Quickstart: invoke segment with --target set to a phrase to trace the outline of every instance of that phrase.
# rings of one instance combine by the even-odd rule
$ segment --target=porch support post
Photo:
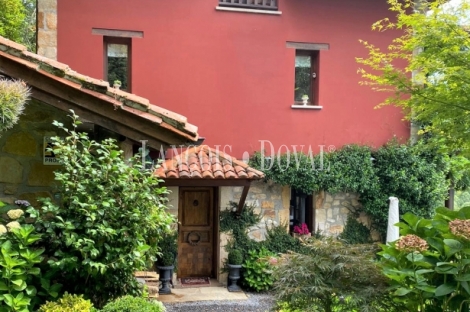
[[[237,211],[237,215],[240,215],[243,210],[243,208],[245,204],[246,198],[248,194],[250,188],[250,184],[246,185],[248,186],[244,186],[239,203]]]

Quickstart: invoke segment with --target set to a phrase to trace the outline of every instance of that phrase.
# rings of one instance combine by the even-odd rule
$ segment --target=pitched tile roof
[[[215,149],[211,148],[205,145],[190,148],[181,154],[174,157],[166,161],[155,171],[155,175],[163,179],[235,179],[256,180],[264,178],[264,173],[248,166],[248,165],[225,153]]]
[[[93,107],[93,112],[99,113],[107,103],[113,105],[115,110],[122,110],[121,116],[125,117],[130,116],[146,123],[150,122],[152,126],[150,131],[147,124],[139,126],[143,129],[135,129],[144,133],[163,131],[175,142],[163,142],[169,144],[178,144],[182,142],[196,142],[198,138],[197,127],[188,123],[186,117],[152,104],[146,99],[109,86],[108,82],[83,75],[74,71],[67,65],[27,51],[26,47],[0,36],[0,73],[18,79],[22,79],[32,87],[34,96],[34,88],[39,89],[44,86],[44,82],[40,82],[31,72],[38,73],[49,81],[60,84],[65,88],[79,89],[82,93],[92,96],[100,104]],[[12,62],[22,70],[15,70],[16,76],[12,75]],[[114,122],[125,122],[115,118]]]

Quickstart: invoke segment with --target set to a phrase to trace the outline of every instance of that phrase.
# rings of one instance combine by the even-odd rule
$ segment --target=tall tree
[[[0,0],[0,35],[14,41],[26,45],[30,51],[35,51],[36,47],[36,0]]]
[[[17,42],[22,42],[22,33],[23,25],[26,15],[25,16],[26,11],[23,4],[21,0],[0,0],[0,35]]]
[[[420,134],[425,134],[440,148],[452,155],[470,155],[470,39],[468,31],[470,24],[470,0],[453,1],[443,0],[387,0],[391,11],[396,13],[396,19],[385,18],[373,24],[372,29],[380,32],[389,31],[398,31],[399,37],[395,38],[385,50],[365,41],[361,41],[368,50],[368,57],[356,59],[364,67],[358,70],[364,79],[363,84],[370,86],[375,90],[389,92],[389,96],[382,104],[392,104],[403,108],[407,117],[420,125]]]

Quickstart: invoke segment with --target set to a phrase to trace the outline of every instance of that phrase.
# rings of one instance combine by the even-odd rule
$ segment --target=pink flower
[[[306,235],[310,234],[310,232],[306,223],[302,223],[301,227],[298,226],[294,226],[294,233],[295,233],[302,235]]]

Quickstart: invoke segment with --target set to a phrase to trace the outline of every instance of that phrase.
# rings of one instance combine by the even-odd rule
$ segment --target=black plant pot
[[[172,273],[174,268],[174,264],[170,266],[157,266],[157,267],[159,271],[159,280],[161,283],[161,287],[159,290],[159,294],[169,294],[171,293],[171,289],[169,286],[172,279]]]
[[[237,284],[237,282],[240,278],[240,270],[242,267],[242,265],[236,265],[228,264],[229,272],[228,278],[229,280],[228,291],[233,292],[237,292],[241,291],[241,289]]]

